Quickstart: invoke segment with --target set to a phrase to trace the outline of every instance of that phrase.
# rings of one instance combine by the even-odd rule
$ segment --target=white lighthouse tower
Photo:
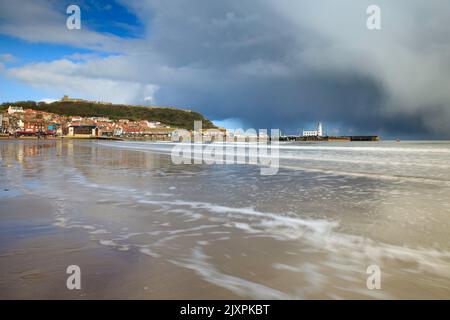
[[[322,137],[323,136],[322,125],[322,124],[319,120],[317,127],[317,135],[318,137]]]

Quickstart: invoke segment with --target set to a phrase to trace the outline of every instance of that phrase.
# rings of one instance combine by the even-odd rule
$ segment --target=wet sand
[[[166,154],[145,149],[160,147],[147,143],[100,143],[89,141],[16,141],[0,143],[0,299],[55,299],[325,299],[383,299],[450,298],[449,196],[444,167],[441,172],[429,170],[427,179],[403,175],[385,179],[390,170],[383,170],[381,179],[363,169],[354,166],[356,155],[347,160],[339,154],[339,174],[329,174],[314,161],[300,163],[302,170],[281,169],[277,176],[261,177],[257,168],[242,166],[173,165]],[[65,269],[72,264],[79,265],[82,273],[82,290],[67,290]],[[382,272],[382,290],[368,290],[366,267],[372,264],[380,265]],[[447,151],[440,145],[432,161],[442,160],[441,166],[445,167]],[[350,167],[344,169],[342,161],[351,162]],[[413,165],[400,158],[401,165]],[[289,161],[286,166],[298,165]]]
[[[31,196],[20,196],[0,201],[1,222],[0,229],[0,299],[153,299],[181,299],[204,298],[203,293],[206,289],[210,294],[210,298],[240,298],[224,290],[220,290],[205,282],[199,282],[192,272],[135,252],[119,252],[104,247],[86,237],[86,233],[79,229],[62,229],[53,225],[52,206],[45,200]],[[66,286],[66,267],[72,264],[80,265],[82,273],[82,290],[68,290]]]

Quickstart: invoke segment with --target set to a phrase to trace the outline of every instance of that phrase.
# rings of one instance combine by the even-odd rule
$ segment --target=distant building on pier
[[[303,130],[302,135],[302,136],[307,137],[322,137],[323,135],[322,123],[320,122],[318,122],[316,130]]]

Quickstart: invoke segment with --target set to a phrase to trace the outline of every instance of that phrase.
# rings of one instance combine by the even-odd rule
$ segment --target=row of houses
[[[47,135],[77,137],[151,137],[162,139],[169,138],[173,130],[171,127],[156,121],[131,121],[127,119],[113,120],[106,117],[91,117],[69,116],[62,116],[47,112],[10,106],[6,113],[0,114],[0,132],[12,135]]]
[[[17,135],[31,135],[39,133],[39,134],[56,135],[57,124],[60,122],[59,116],[51,113],[29,109],[24,109],[20,107],[14,107],[10,106],[7,111],[7,113],[0,114],[0,132]]]

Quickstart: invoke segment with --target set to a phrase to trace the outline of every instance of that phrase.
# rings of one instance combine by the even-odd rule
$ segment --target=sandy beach
[[[0,205],[0,211],[10,213],[2,216],[0,257],[2,275],[0,284],[1,292],[0,299],[93,299],[184,299],[201,298],[203,290],[209,290],[212,298],[240,298],[223,290],[218,290],[207,283],[195,282],[193,273],[167,263],[159,262],[136,252],[119,252],[109,250],[86,237],[86,233],[79,229],[63,230],[53,225],[52,206],[47,202],[31,196],[21,196],[10,200],[2,201]],[[73,263],[79,263],[83,272],[82,291],[71,291],[66,288],[66,267]],[[29,208],[33,208],[31,217]]]
[[[0,141],[0,298],[55,299],[230,299],[381,299],[450,298],[449,202],[450,188],[447,168],[450,149],[448,144],[392,146],[387,144],[363,145],[282,145],[280,173],[271,177],[260,176],[258,168],[244,165],[173,165],[163,144],[140,142],[55,141]],[[74,264],[80,266],[82,274],[82,290],[66,289],[66,267]],[[366,285],[367,266],[378,264],[382,271],[382,290],[369,290]],[[433,168],[421,165],[428,154],[433,154]],[[328,162],[313,160],[326,152]],[[387,155],[391,157],[390,164],[379,160]]]

